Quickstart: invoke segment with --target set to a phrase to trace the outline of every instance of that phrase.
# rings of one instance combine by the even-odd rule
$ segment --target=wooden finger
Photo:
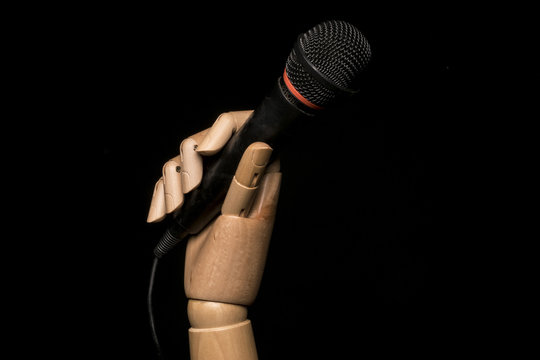
[[[198,146],[197,150],[200,154],[208,156],[217,153],[222,148],[223,148],[233,134],[242,126],[252,113],[252,111],[237,111],[235,112],[227,112],[221,114],[210,128]]]
[[[150,223],[162,221],[165,218],[166,214],[165,195],[164,191],[163,178],[161,177],[155,184],[150,206],[147,218],[147,222]]]
[[[181,178],[181,168],[180,164],[179,157],[177,157],[166,162],[163,167],[162,174],[163,172],[164,191],[165,197],[166,213],[170,213],[183,204],[184,196],[182,191]]]
[[[272,153],[272,148],[266,144],[261,142],[257,142],[252,144],[247,148],[242,157],[237,168],[236,172],[222,206],[222,215],[247,216],[253,198],[256,192],[259,182],[263,175],[269,160]]]
[[[201,155],[196,150],[198,146],[196,140],[190,137],[181,142],[180,149],[180,169],[182,192],[185,194],[189,192],[199,185],[203,176],[203,161]]]

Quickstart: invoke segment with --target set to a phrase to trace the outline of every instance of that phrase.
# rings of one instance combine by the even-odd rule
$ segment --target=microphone
[[[183,205],[173,214],[171,223],[154,249],[155,258],[161,258],[183,239],[200,231],[218,214],[239,162],[246,148],[255,141],[265,142],[273,148],[272,156],[276,156],[291,135],[292,125],[311,119],[325,109],[334,106],[340,99],[357,93],[359,76],[369,63],[371,56],[371,50],[368,42],[356,27],[344,21],[330,20],[319,24],[299,36],[287,59],[284,71],[269,95],[262,101],[242,127],[234,134],[224,148],[211,158],[205,159],[202,181],[198,187],[186,195]]]

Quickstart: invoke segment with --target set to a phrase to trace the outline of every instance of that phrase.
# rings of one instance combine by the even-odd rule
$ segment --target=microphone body
[[[362,34],[352,25],[343,21],[328,21],[320,24],[299,36],[287,60],[284,72],[271,92],[254,111],[248,120],[232,137],[224,148],[217,154],[205,160],[202,181],[198,187],[186,195],[183,206],[172,216],[172,222],[155,248],[154,255],[158,258],[163,256],[185,237],[198,233],[218,214],[239,162],[246,148],[254,142],[263,142],[272,147],[274,157],[279,154],[294,128],[335,102],[340,98],[354,94],[357,89],[359,75],[367,65],[371,56],[370,46]]]

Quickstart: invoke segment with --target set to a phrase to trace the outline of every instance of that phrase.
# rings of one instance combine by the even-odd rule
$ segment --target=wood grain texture
[[[273,227],[278,199],[281,179],[281,173],[271,173],[264,176],[248,217],[229,216],[223,215],[217,218],[214,223],[198,235],[189,240],[186,251],[185,274],[184,283],[186,296],[191,299],[195,299],[243,305],[250,305],[254,301],[260,286]]]
[[[211,231],[205,239],[200,239],[205,242],[201,247],[198,256],[191,257],[196,261],[187,263],[188,270],[185,274],[185,290],[188,298],[223,302],[236,304],[249,305],[253,302],[258,291],[263,272],[272,226],[264,221],[257,219],[249,219],[232,216],[221,216],[214,224],[215,231]],[[242,234],[241,237],[231,234]],[[194,250],[193,245],[189,250]]]

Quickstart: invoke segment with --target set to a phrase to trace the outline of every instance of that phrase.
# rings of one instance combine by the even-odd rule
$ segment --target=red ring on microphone
[[[317,110],[321,110],[324,108],[319,106],[312,103],[300,94],[294,87],[290,81],[288,77],[285,69],[283,74],[283,78],[286,85],[290,92],[301,102],[305,105],[313,109]]]

